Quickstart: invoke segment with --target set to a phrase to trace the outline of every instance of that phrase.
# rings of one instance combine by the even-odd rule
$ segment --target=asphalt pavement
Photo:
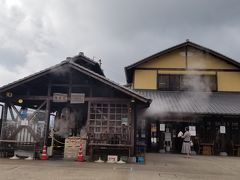
[[[212,179],[225,180],[240,180],[240,157],[207,156],[192,156],[189,160],[182,155],[170,154],[146,154],[146,164],[113,164],[103,163],[81,162],[58,160],[49,160],[45,161],[35,160],[31,161],[21,160],[0,159],[0,180],[67,180],[117,180],[162,180],[170,180],[183,179],[181,180],[195,179],[214,180]]]

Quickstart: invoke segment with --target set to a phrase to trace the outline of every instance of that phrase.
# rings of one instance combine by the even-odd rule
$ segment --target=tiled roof
[[[152,102],[150,106],[147,110],[148,113],[153,114],[175,113],[192,114],[208,114],[231,115],[240,115],[240,93],[215,92],[210,93],[206,92],[167,92],[152,90],[135,90],[140,94],[148,98],[152,99]]]

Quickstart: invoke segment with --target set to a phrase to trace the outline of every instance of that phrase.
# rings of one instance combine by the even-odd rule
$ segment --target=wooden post
[[[48,85],[48,96],[46,104],[46,108],[45,123],[46,123],[45,127],[46,127],[45,131],[44,144],[47,143],[49,129],[50,117],[50,102],[51,92],[51,88],[52,82],[50,78]]]
[[[50,115],[50,100],[47,100],[46,109],[45,121],[46,125],[45,124],[46,130],[45,128],[46,132],[45,130],[44,144],[47,142],[49,129],[49,123],[50,119],[49,121]]]
[[[69,81],[68,88],[69,86],[68,92],[68,96],[71,97],[72,89],[73,85],[72,78],[73,74],[72,76],[72,71],[70,71],[69,74]]]
[[[1,104],[0,103],[1,111],[0,124],[0,136],[1,134],[2,124],[3,120],[3,116],[4,106]],[[0,138],[1,140],[1,136]]]
[[[136,151],[135,153],[136,141],[136,111],[135,100],[133,103],[132,101],[130,105],[131,111],[131,145],[133,146],[131,150],[131,155],[135,155]]]
[[[238,129],[237,134],[238,134],[237,138],[237,142],[236,143],[240,144],[240,125],[239,118],[237,118],[238,125]]]
[[[2,106],[3,108],[1,118],[2,116],[0,124],[0,130],[1,138],[0,136],[1,140],[3,138],[2,135],[2,126],[3,122],[6,122],[7,118],[8,106],[9,106],[7,102],[6,103],[5,101],[4,106]]]

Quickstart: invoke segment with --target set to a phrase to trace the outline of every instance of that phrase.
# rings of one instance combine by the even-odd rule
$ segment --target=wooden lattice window
[[[124,140],[126,144],[130,137],[129,132],[130,126],[129,128],[130,119],[129,104],[123,103],[90,103],[89,107],[88,124],[88,132],[90,139],[91,140],[95,142],[104,143],[110,143],[112,144],[111,140],[114,139],[119,139],[114,143],[123,143]]]

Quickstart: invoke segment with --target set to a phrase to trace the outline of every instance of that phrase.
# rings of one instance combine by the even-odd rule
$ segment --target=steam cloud
[[[76,117],[76,112],[70,112],[70,109],[66,107],[62,109],[61,115],[60,117],[56,117],[55,122],[55,130],[57,131],[54,133],[64,138],[68,137],[71,132],[72,131],[70,130],[75,128],[75,122],[77,115]]]
[[[170,96],[164,97],[166,96],[161,96],[161,99],[157,100],[157,99],[152,102],[149,108],[144,111],[146,112],[139,113],[139,117],[140,119],[144,119],[147,117],[158,118],[162,118],[168,116],[170,112],[175,112],[186,113],[180,111],[185,108],[183,108],[179,106],[188,104],[188,108],[192,108],[194,113],[194,108],[196,108],[196,106],[200,107],[200,111],[205,113],[208,109],[209,99],[212,93],[211,90],[213,85],[209,78],[204,78],[197,73],[194,75],[193,73],[192,75],[188,74],[184,75],[182,81],[183,85],[186,90],[182,92],[181,91],[177,92],[177,93],[176,97]],[[207,68],[207,65],[202,62],[206,62],[209,57],[209,53],[202,53],[197,50],[191,49],[191,51],[188,58],[194,58],[195,64],[199,69],[203,69]],[[186,69],[189,70],[191,69]],[[160,102],[157,101],[162,101]],[[201,104],[199,105],[196,104]]]

